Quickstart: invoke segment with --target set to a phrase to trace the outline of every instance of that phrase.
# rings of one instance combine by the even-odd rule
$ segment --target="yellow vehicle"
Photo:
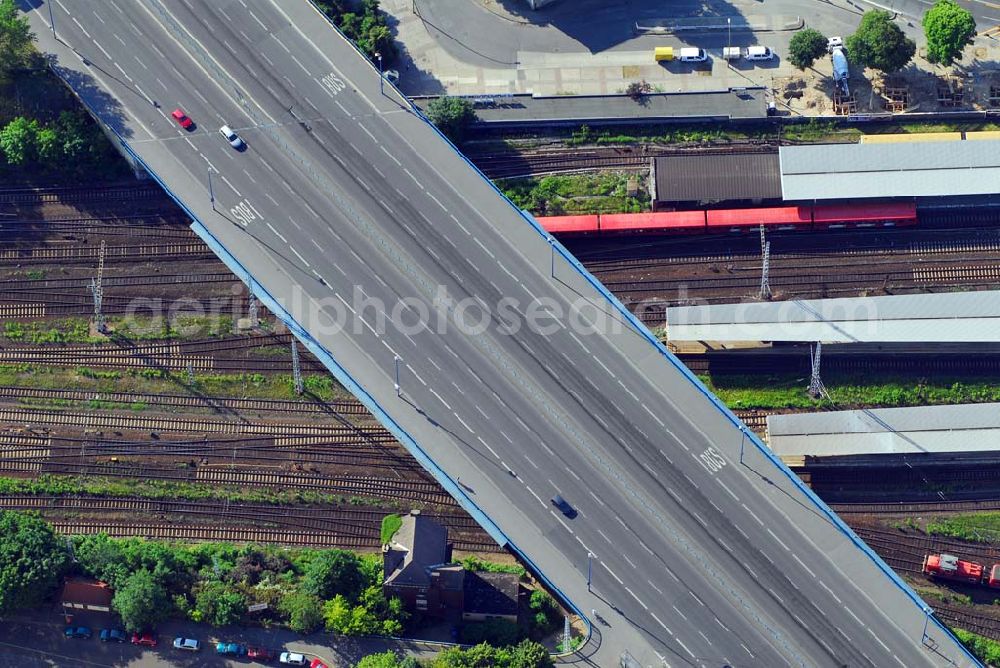
[[[655,47],[654,53],[655,61],[657,62],[666,61],[670,61],[674,59],[674,51],[673,47]]]

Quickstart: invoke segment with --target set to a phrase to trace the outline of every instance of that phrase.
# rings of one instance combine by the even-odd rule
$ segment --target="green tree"
[[[347,634],[351,623],[351,605],[343,595],[338,595],[326,602],[323,607],[323,616],[325,624],[327,630],[337,632],[343,634]]]
[[[435,99],[427,106],[427,117],[450,139],[456,143],[460,143],[464,138],[470,126],[476,119],[476,114],[470,101],[462,98],[443,96]]]
[[[167,617],[171,609],[169,596],[148,570],[142,569],[131,574],[116,591],[112,603],[114,608],[120,616],[127,631],[134,632],[150,628]]]
[[[511,668],[549,668],[554,665],[552,659],[546,648],[538,643],[526,640],[509,649],[510,659]]]
[[[306,567],[302,584],[303,590],[312,595],[325,600],[341,594],[353,601],[357,599],[366,583],[359,558],[355,553],[334,549],[321,551]]]
[[[953,61],[960,57],[965,46],[972,43],[977,31],[975,20],[971,13],[953,0],[938,0],[924,15],[922,22],[927,43],[927,58],[930,62],[945,65],[951,65]]]
[[[125,581],[129,574],[125,562],[125,557],[120,542],[110,538],[105,533],[74,537],[74,554],[79,566],[85,573],[110,584],[112,588],[116,588]]]
[[[887,73],[898,71],[910,62],[916,51],[916,45],[914,41],[906,37],[900,28],[894,23],[892,14],[882,10],[869,10],[863,15],[857,32],[847,38],[846,44],[849,56],[862,66],[869,67]]]
[[[380,653],[369,655],[361,659],[355,666],[355,668],[419,668],[417,661],[411,657],[399,657],[394,651],[388,651]]]
[[[216,581],[209,581],[200,586],[195,596],[194,612],[196,612],[198,620],[206,622],[214,626],[223,626],[237,623],[246,612],[246,599],[241,593],[232,589],[222,582]]]
[[[827,52],[827,38],[817,30],[811,28],[807,28],[796,33],[790,40],[788,55],[789,62],[796,67],[801,70],[811,67],[815,61]]]
[[[8,79],[12,71],[28,65],[34,53],[33,46],[34,34],[31,32],[27,17],[21,15],[14,0],[0,0],[0,79]]]
[[[56,130],[50,127],[42,127],[37,134],[37,152],[40,160],[44,163],[51,166],[56,166],[62,161],[63,157],[62,147],[59,140]]]
[[[532,592],[529,601],[529,607],[533,612],[530,624],[534,633],[538,636],[542,635],[552,630],[562,622],[559,606],[551,596],[543,590],[538,589]]]
[[[64,541],[56,536],[48,525],[36,516],[19,513],[0,511],[0,614],[7,614],[17,609],[38,605],[56,589],[69,564],[69,557]]]
[[[281,600],[279,606],[280,611],[288,617],[289,628],[298,633],[310,633],[320,627],[324,621],[324,609],[323,602],[318,598],[307,593],[299,591],[292,591],[284,596]]]
[[[101,138],[93,126],[88,125],[88,120],[81,112],[63,111],[53,125],[59,140],[61,153],[68,160],[80,160]]]
[[[34,161],[37,155],[39,126],[38,120],[16,117],[0,130],[0,148],[3,152],[8,163],[12,165],[22,165]]]

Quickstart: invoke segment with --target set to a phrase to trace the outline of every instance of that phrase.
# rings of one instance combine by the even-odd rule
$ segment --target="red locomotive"
[[[978,584],[1000,589],[1000,564],[993,564],[987,573],[983,565],[979,563],[960,559],[954,555],[944,554],[929,554],[924,557],[922,570],[924,574],[934,577],[972,584]]]

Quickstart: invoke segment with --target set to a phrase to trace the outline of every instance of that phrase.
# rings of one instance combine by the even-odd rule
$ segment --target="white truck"
[[[828,50],[831,55],[833,70],[833,76],[835,85],[839,86],[845,95],[849,95],[848,78],[849,80],[849,66],[842,38],[838,36],[828,38]]]

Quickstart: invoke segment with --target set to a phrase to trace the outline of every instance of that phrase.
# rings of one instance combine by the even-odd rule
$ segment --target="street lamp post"
[[[592,552],[588,552],[587,556],[588,560],[588,567],[587,582],[588,592],[592,591],[591,590],[592,572],[592,560],[595,556]]]
[[[47,2],[50,19],[51,28],[54,38],[58,39],[54,20],[54,16],[52,6],[54,0],[48,0]]]
[[[726,62],[731,66],[731,62],[729,58],[729,51],[731,48],[731,18],[727,16],[727,55]]]
[[[401,395],[400,385],[399,378],[399,368],[400,358],[398,355],[394,357],[395,373],[394,388],[398,397],[402,396]]]
[[[380,52],[376,52],[375,55],[378,61],[379,67],[380,89],[380,94],[384,95],[384,78],[382,64],[382,56]]]
[[[210,196],[210,200],[213,211],[215,211],[215,204],[214,191],[212,182],[211,171],[211,167],[207,168],[208,179],[208,183]]]

